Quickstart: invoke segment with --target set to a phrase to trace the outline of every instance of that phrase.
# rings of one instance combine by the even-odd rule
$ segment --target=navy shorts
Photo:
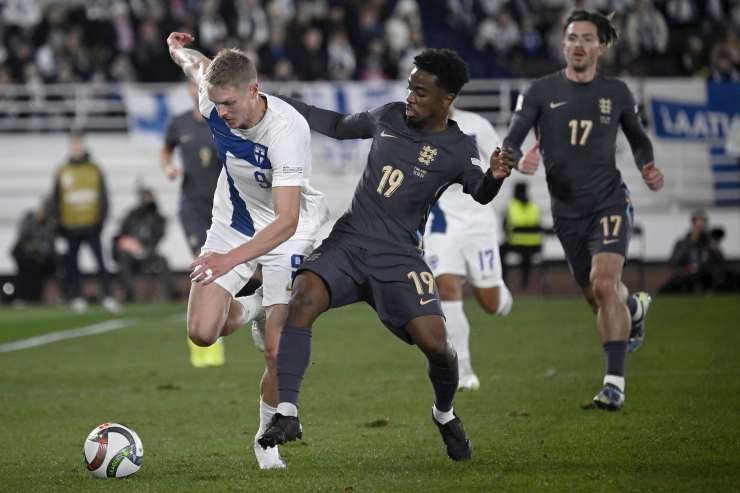
[[[180,221],[190,249],[194,256],[198,256],[203,245],[206,239],[206,234],[211,225],[211,216],[212,210],[205,205],[192,202],[182,198],[180,202],[179,217]]]
[[[589,286],[592,257],[598,253],[606,252],[618,254],[626,258],[632,231],[634,211],[631,203],[627,197],[625,204],[609,207],[599,211],[590,216],[575,219],[554,217],[554,230],[560,241],[572,272],[579,286],[583,288]]]
[[[332,234],[305,259],[298,272],[310,271],[322,278],[329,291],[331,309],[364,300],[372,306],[385,326],[401,339],[410,344],[414,344],[404,327],[416,317],[431,315],[443,316],[434,277],[420,253],[398,249],[359,246],[356,241],[349,241],[347,234]]]

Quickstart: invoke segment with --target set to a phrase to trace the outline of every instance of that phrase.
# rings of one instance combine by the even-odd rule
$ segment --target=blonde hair
[[[205,80],[212,86],[222,87],[227,85],[238,86],[245,84],[251,84],[257,81],[257,72],[255,64],[252,61],[245,53],[239,50],[230,48],[221,50],[211,62],[208,67],[205,74]]]

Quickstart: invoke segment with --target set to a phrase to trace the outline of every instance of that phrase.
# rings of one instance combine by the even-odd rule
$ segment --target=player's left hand
[[[652,191],[658,191],[663,187],[664,183],[664,178],[663,174],[660,169],[655,166],[654,162],[651,162],[642,167],[641,171],[642,175],[644,181],[647,185]]]
[[[193,270],[190,276],[191,281],[204,285],[208,285],[223,275],[237,265],[237,264],[228,253],[223,253],[208,252],[192,262],[190,266]]]
[[[513,151],[506,146],[503,150],[497,147],[491,156],[490,163],[490,170],[493,177],[498,180],[502,180],[509,176],[516,163],[514,157]]]

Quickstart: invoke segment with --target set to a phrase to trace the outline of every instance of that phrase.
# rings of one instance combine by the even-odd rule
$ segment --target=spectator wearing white
[[[222,40],[227,37],[228,31],[227,26],[218,11],[219,3],[217,0],[207,0],[201,5],[200,19],[198,25],[199,39],[202,46],[210,50],[214,49],[217,42]]]
[[[2,13],[3,21],[6,26],[17,26],[26,29],[32,29],[40,23],[42,18],[42,10],[39,0],[6,0]]]
[[[481,51],[487,51],[491,49],[501,56],[507,57],[520,42],[521,32],[518,25],[508,10],[503,9],[494,17],[483,20],[479,26],[475,41],[475,46]]]
[[[346,32],[342,30],[336,30],[330,35],[327,46],[328,62],[328,70],[330,79],[335,80],[348,80],[353,78],[357,63],[354,51],[350,43]]]
[[[261,46],[270,39],[270,31],[268,18],[264,10],[261,6],[259,0],[240,0],[236,2],[236,8],[238,16],[237,25],[237,35],[242,39],[249,39],[257,46]]]
[[[632,54],[636,58],[647,56],[661,55],[666,52],[669,38],[669,33],[665,17],[654,5],[652,0],[638,0],[637,9],[628,15],[625,28],[625,38]]]

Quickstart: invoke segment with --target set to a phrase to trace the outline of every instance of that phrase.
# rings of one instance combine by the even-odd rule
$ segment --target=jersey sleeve
[[[301,101],[284,96],[278,96],[296,109],[307,121],[311,129],[329,137],[340,140],[364,138],[373,138],[379,118],[384,112],[385,106],[374,110],[347,115],[309,105]]]
[[[508,130],[503,142],[503,145],[511,148],[514,152],[514,156],[517,161],[522,157],[521,146],[531,128],[535,125],[540,113],[540,104],[538,94],[538,84],[532,84],[525,92],[519,95],[516,105],[515,112]]]
[[[470,148],[465,158],[465,162],[462,172],[455,181],[463,185],[463,192],[472,196],[478,202],[482,204],[487,204],[495,197],[503,184],[503,180],[497,180],[490,174],[490,170],[484,172],[477,150],[470,140]]]
[[[630,90],[624,83],[621,83],[623,92],[624,104],[620,119],[621,127],[630,145],[637,166],[640,170],[645,165],[654,161],[654,157],[652,144],[640,121],[638,107]]]
[[[289,186],[302,186],[306,178],[305,173],[310,169],[311,151],[310,130],[305,120],[297,117],[284,127],[283,131],[278,133],[273,139],[272,143],[268,148],[268,157],[273,166],[272,187]]]

